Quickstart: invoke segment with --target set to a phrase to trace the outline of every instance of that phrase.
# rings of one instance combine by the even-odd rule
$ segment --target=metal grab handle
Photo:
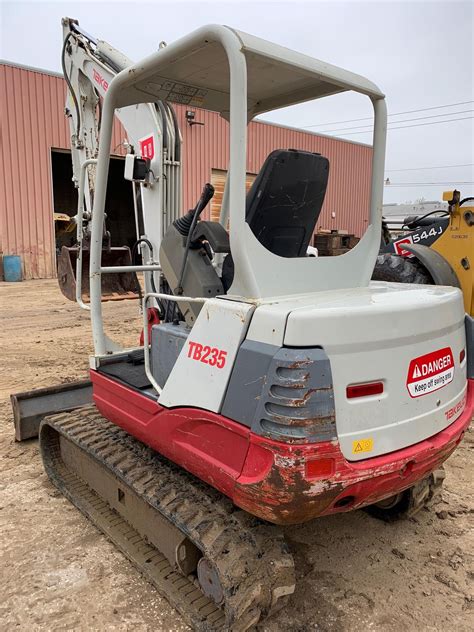
[[[125,266],[111,266],[101,267],[100,270],[101,274],[104,273],[124,273],[128,272],[151,271],[161,271],[161,266],[158,264],[146,264],[142,265],[133,266],[135,265]]]
[[[146,293],[143,299],[143,323],[144,345],[144,357],[145,373],[150,382],[160,396],[162,392],[162,387],[160,387],[154,378],[151,372],[150,359],[150,345],[148,327],[148,322],[147,307],[148,299],[155,298],[178,302],[192,302],[204,304],[208,299],[204,298],[200,298],[183,296],[178,296],[162,293]]]

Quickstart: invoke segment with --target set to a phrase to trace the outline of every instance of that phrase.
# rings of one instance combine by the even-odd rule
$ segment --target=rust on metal
[[[259,482],[247,485],[236,484],[236,497],[238,504],[248,511],[275,524],[281,525],[300,524],[313,519],[318,516],[332,504],[343,489],[342,483],[327,483],[327,488],[323,490],[313,490],[314,483],[304,478],[304,459],[296,457],[286,464],[274,462],[267,476]]]

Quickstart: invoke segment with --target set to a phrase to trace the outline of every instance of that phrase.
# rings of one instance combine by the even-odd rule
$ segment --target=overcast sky
[[[1,0],[0,58],[55,71],[60,71],[61,28],[60,19],[64,16],[77,18],[83,28],[96,37],[107,40],[135,61],[151,53],[162,39],[169,42],[206,23],[224,23],[363,75],[377,84],[387,95],[390,128],[410,127],[388,131],[386,174],[392,184],[385,187],[385,202],[402,202],[423,197],[429,200],[441,199],[442,191],[457,187],[465,197],[474,193],[474,2],[427,2],[412,0],[408,2],[316,2],[287,1],[283,2],[180,2],[176,0],[172,2],[8,2]],[[357,95],[340,95],[309,104],[273,112],[262,118],[284,124],[329,133],[359,142],[371,143],[371,133],[354,126],[371,124],[370,120],[347,122],[371,116],[370,100]],[[431,187],[427,183],[443,183]],[[403,183],[415,186],[398,186]]]

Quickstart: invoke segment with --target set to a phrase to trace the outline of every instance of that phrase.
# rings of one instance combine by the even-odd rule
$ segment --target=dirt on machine
[[[74,295],[79,307],[90,314],[94,351],[90,359],[90,382],[12,395],[18,440],[38,434],[44,467],[52,483],[130,559],[195,630],[248,630],[279,611],[297,589],[295,561],[285,541],[283,526],[361,508],[386,521],[408,517],[436,500],[444,478],[443,464],[459,444],[474,412],[474,383],[472,317],[466,312],[460,288],[370,281],[380,246],[386,124],[385,97],[378,87],[363,77],[226,26],[208,25],[160,49],[135,65],[109,44],[86,33],[75,20],[63,19],[63,68],[68,86],[66,110],[70,119],[73,168],[79,192],[76,278],[88,256],[88,288],[77,282]],[[314,257],[308,249],[323,205],[332,167],[327,156],[290,147],[272,150],[246,195],[247,123],[260,113],[350,91],[369,97],[375,112],[369,228],[356,246],[340,257]],[[229,124],[230,164],[219,222],[204,219],[215,189],[206,182],[194,208],[182,212],[181,136],[173,102],[218,112]],[[114,115],[119,117],[128,136],[123,175],[133,189],[136,238],[131,259],[110,264],[104,244],[107,182]],[[106,276],[143,275],[139,291],[143,322],[142,345],[126,349],[107,334],[102,309]]]

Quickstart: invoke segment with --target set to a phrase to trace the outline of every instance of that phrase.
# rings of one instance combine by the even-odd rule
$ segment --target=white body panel
[[[355,290],[338,290],[291,298],[291,302],[284,300],[258,307],[253,317],[247,338],[292,347],[322,346],[330,359],[334,389],[337,432],[343,454],[350,460],[358,460],[394,451],[418,442],[440,431],[454,421],[462,411],[462,404],[466,388],[466,361],[459,363],[460,353],[465,346],[464,313],[461,292],[455,288],[373,283],[368,287]],[[451,381],[437,389],[417,397],[411,397],[407,383],[409,367],[411,360],[447,347],[451,349],[454,360],[454,371]],[[347,385],[383,381],[385,390],[382,395],[347,400]],[[369,440],[370,450],[353,452],[358,440]],[[454,416],[449,413],[454,407],[457,411]]]
[[[104,98],[92,228],[90,277],[92,326],[96,355],[106,353],[100,298],[101,248],[100,240],[106,196],[110,144],[115,110],[158,99],[173,101],[180,95],[178,100],[189,104],[220,113],[230,123],[229,172],[230,177],[222,217],[223,223],[230,216],[230,243],[234,264],[234,278],[229,293],[236,300],[249,301],[256,299],[349,287],[368,286],[380,243],[387,113],[383,94],[373,83],[355,74],[224,26],[208,25],[156,51],[146,58],[122,71],[111,80]],[[247,123],[259,113],[332,95],[343,91],[354,91],[367,96],[371,100],[374,111],[374,126],[370,205],[368,209],[368,225],[365,235],[354,249],[339,257],[330,258],[318,257],[286,258],[277,256],[262,246],[245,221]]]
[[[249,304],[219,299],[210,299],[204,305],[169,376],[158,400],[160,404],[167,407],[190,406],[216,412],[220,411],[237,352],[247,332],[248,326],[254,306]]]

